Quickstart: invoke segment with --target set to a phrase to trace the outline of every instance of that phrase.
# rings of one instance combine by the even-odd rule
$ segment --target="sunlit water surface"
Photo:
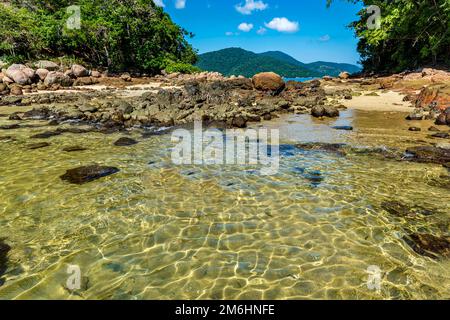
[[[279,174],[263,177],[256,168],[241,166],[176,166],[172,164],[170,134],[143,139],[137,129],[128,134],[141,142],[131,147],[114,147],[113,142],[125,134],[66,134],[43,140],[28,139],[30,135],[55,128],[43,127],[0,131],[0,136],[13,135],[17,141],[0,141],[2,171],[0,175],[0,235],[11,248],[3,284],[0,288],[0,299],[325,299],[422,299],[450,298],[450,264],[448,260],[433,260],[416,254],[402,239],[405,234],[415,231],[449,236],[450,195],[448,190],[431,183],[448,172],[441,166],[399,162],[361,155],[340,156],[332,153],[282,149]],[[349,143],[354,146],[387,146],[404,148],[419,139],[426,139],[426,133],[409,133],[402,114],[353,112],[347,110],[338,121],[316,121],[305,115],[284,117],[262,125],[281,129],[281,142],[285,144],[313,141]],[[68,184],[58,178],[68,169],[92,163],[118,167],[121,172],[83,185]],[[390,200],[427,207],[434,211],[435,215],[411,219],[394,217],[380,208],[381,202]],[[79,265],[82,276],[81,290],[67,290],[68,265]],[[382,272],[380,291],[368,289],[368,266],[378,266]],[[47,141],[52,144],[44,149],[27,150],[27,143]],[[71,153],[63,152],[62,148],[80,144],[89,150]],[[351,132],[331,129],[336,124],[354,125],[355,130]],[[14,123],[0,117],[0,124]],[[30,124],[46,124],[32,120]]]

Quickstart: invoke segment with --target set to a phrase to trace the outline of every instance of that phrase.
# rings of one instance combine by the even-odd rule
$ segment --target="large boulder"
[[[52,71],[53,72],[49,72],[44,81],[44,84],[47,86],[58,84],[64,87],[66,87],[71,86],[73,82],[71,78],[63,73],[62,72],[58,72]]]
[[[59,65],[51,61],[45,60],[41,60],[35,63],[35,67],[39,69],[45,69],[49,71],[56,71],[59,69]]]
[[[280,91],[285,88],[285,83],[281,76],[275,73],[271,72],[262,72],[264,73],[255,74],[257,75],[253,76],[252,81],[254,86],[257,90],[266,91]]]
[[[11,79],[16,83],[20,85],[23,85],[30,84],[35,75],[35,74],[34,70],[24,65],[20,64],[12,64],[6,71],[6,76]]]
[[[77,64],[73,64],[71,70],[72,72],[75,77],[85,77],[89,76],[89,71],[83,66]]]

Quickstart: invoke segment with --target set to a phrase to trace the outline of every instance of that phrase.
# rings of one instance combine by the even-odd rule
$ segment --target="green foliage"
[[[396,72],[408,69],[412,69],[426,65],[450,65],[450,0],[393,0],[389,1],[381,0],[347,0],[354,3],[361,2],[364,6],[377,5],[381,10],[381,28],[371,30],[367,28],[367,22],[369,15],[364,8],[359,13],[360,19],[351,24],[359,40],[358,49],[362,57],[363,66],[366,71],[392,71]],[[333,1],[328,0],[329,4]]]
[[[201,72],[202,70],[199,68],[190,64],[179,62],[171,62],[173,63],[168,63],[165,68],[165,71],[169,73],[173,73],[177,72],[185,74],[189,74]]]
[[[247,77],[251,77],[257,73],[271,71],[288,78],[318,76],[319,74],[304,67],[292,64],[288,62],[274,58],[270,56],[261,55],[238,48],[230,48],[212,52],[206,53],[199,56],[199,61],[196,65],[204,70],[219,72],[227,76],[234,75],[242,75]]]
[[[112,70],[134,69],[147,71],[155,73],[167,67],[168,62],[192,64],[196,62],[196,53],[185,39],[194,36],[176,25],[165,12],[154,4],[152,0],[78,0],[76,4],[81,7],[81,29],[67,29],[67,21],[72,13],[66,9],[74,3],[68,0],[14,0],[11,8],[0,5],[0,55],[27,57],[28,59],[57,57],[71,55],[93,65],[107,67]]]

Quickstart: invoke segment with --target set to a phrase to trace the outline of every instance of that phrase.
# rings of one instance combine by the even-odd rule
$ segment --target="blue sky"
[[[360,60],[356,48],[357,41],[352,31],[345,26],[356,19],[356,13],[361,9],[361,5],[355,5],[342,0],[335,0],[330,8],[326,9],[326,0],[153,0],[157,3],[163,3],[165,11],[169,13],[175,22],[196,35],[190,41],[193,46],[198,49],[200,53],[217,50],[229,47],[239,47],[256,52],[262,52],[272,50],[279,50],[289,54],[303,62],[326,61],[351,63],[355,64]]]

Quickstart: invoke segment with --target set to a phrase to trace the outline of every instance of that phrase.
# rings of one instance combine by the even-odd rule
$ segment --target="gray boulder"
[[[51,61],[45,60],[41,60],[36,63],[35,62],[35,67],[39,69],[45,69],[49,71],[56,71],[59,69],[59,65]]]
[[[83,66],[77,64],[73,64],[71,70],[74,76],[79,77],[86,77],[90,75],[89,71]]]
[[[64,87],[66,87],[71,86],[73,82],[71,78],[63,73],[62,72],[58,72],[52,71],[53,72],[49,72],[43,83],[48,86],[55,85],[53,84],[58,84]]]

